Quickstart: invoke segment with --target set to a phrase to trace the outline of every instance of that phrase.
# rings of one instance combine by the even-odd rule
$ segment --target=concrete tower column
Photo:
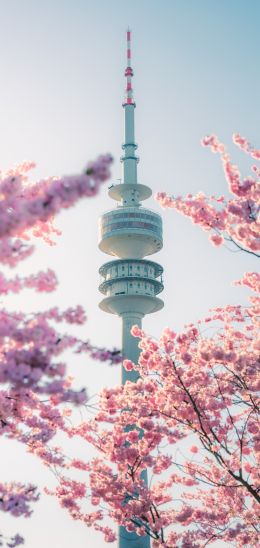
[[[122,158],[123,164],[123,177],[126,184],[137,184],[137,167],[138,159],[135,155],[135,151],[137,146],[135,143],[135,134],[134,117],[135,103],[124,103],[125,119],[125,142],[124,146],[125,154]]]
[[[122,319],[122,354],[134,363],[138,363],[140,352],[138,345],[139,343],[139,339],[131,335],[131,330],[132,326],[137,325],[141,328],[142,326],[142,319],[144,314],[127,312],[121,315]],[[126,531],[125,527],[119,527],[119,548],[150,548],[150,536],[140,537],[135,533]],[[127,371],[122,367],[122,384],[126,384],[126,381],[135,382],[137,381],[139,376],[137,371]],[[145,470],[142,475],[143,480],[147,483],[147,473]]]
[[[122,321],[122,350],[123,356],[137,364],[139,359],[140,350],[138,346],[139,339],[132,336],[131,329],[133,325],[142,326],[142,320],[145,315],[159,311],[163,306],[163,301],[156,296],[163,290],[162,274],[163,270],[162,266],[155,262],[143,258],[159,251],[163,247],[162,222],[160,215],[142,206],[142,201],[147,199],[153,194],[149,187],[138,182],[137,171],[138,158],[135,154],[136,149],[134,120],[135,108],[132,85],[133,71],[131,65],[131,37],[129,29],[127,35],[127,65],[125,73],[127,79],[126,96],[123,104],[125,119],[125,141],[123,145],[124,154],[121,159],[123,166],[123,184],[110,185],[109,196],[118,202],[117,208],[103,214],[100,219],[99,226],[99,247],[101,251],[113,256],[113,260],[102,265],[99,271],[103,279],[99,288],[104,297],[99,306],[103,311],[118,315]],[[136,532],[128,532],[122,525],[119,529],[119,548],[150,548],[150,535],[138,536]],[[122,366],[122,384],[129,382],[136,383],[139,377],[138,371],[126,371]],[[148,482],[146,469],[141,476],[147,486]],[[127,428],[132,429],[139,428],[134,424],[129,424]],[[140,436],[142,432],[138,429]]]

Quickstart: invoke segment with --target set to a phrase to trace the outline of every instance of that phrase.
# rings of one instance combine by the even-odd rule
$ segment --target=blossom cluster
[[[46,272],[42,271],[36,274],[21,278],[20,276],[16,276],[16,278],[8,279],[0,272],[0,295],[5,295],[11,292],[17,293],[26,288],[34,289],[39,292],[51,292],[55,290],[57,286],[57,279],[55,273],[50,268]]]
[[[9,548],[14,548],[17,546],[24,544],[24,538],[20,536],[22,535],[17,534],[10,538],[7,538],[0,534],[0,546],[5,546]]]
[[[191,219],[193,223],[198,225],[204,230],[210,233],[209,238],[213,245],[220,246],[226,241],[231,242],[238,248],[253,254],[257,255],[260,249],[259,226],[259,202],[260,198],[259,181],[260,172],[256,166],[252,166],[253,176],[249,176],[243,179],[237,166],[233,165],[224,145],[218,139],[214,134],[203,139],[202,144],[206,147],[210,147],[213,152],[220,154],[225,175],[227,181],[230,198],[212,196],[208,197],[201,192],[194,196],[190,193],[185,197],[174,197],[161,192],[156,195],[158,202],[165,208],[173,208]],[[233,137],[234,143],[253,158],[260,160],[260,151],[253,148],[248,141],[236,133]]]
[[[29,517],[31,513],[30,503],[38,500],[39,494],[35,486],[31,485],[26,485],[14,483],[4,484],[0,483],[0,510],[4,512],[9,512],[12,516],[17,517],[21,516],[25,517]],[[1,546],[5,545],[6,547],[13,548],[22,544],[24,544],[24,539],[18,534],[8,539],[0,534],[0,544]]]
[[[60,177],[54,177],[47,179],[41,180],[33,184],[29,184],[26,174],[33,166],[33,164],[24,164],[1,175],[0,186],[1,201],[0,208],[0,234],[1,238],[12,235],[18,236],[23,230],[31,227],[35,227],[38,221],[46,222],[59,212],[61,209],[70,207],[76,203],[81,197],[92,197],[96,195],[102,182],[106,181],[110,175],[110,167],[112,160],[111,155],[102,155],[94,162],[89,163],[85,171],[82,175],[76,175]]]
[[[53,224],[54,217],[62,209],[71,207],[80,199],[85,197],[89,198],[97,195],[101,184],[109,178],[112,159],[108,154],[100,157],[94,162],[89,163],[83,174],[45,179],[32,183],[28,181],[27,173],[34,167],[34,163],[25,163],[5,173],[0,173],[0,262],[9,266],[16,266],[18,262],[29,256],[33,251],[33,246],[28,243],[31,236],[40,237],[50,244],[54,243],[51,238],[53,234],[60,234]]]
[[[31,514],[31,510],[29,504],[39,499],[39,495],[35,486],[31,485],[16,484],[12,483],[8,484],[4,484],[0,483],[0,510],[5,512],[9,512],[16,517],[20,516],[29,517]]]

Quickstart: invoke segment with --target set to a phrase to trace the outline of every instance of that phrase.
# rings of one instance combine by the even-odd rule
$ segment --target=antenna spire
[[[124,105],[127,104],[134,104],[132,84],[133,70],[131,66],[131,32],[129,28],[127,30],[127,66],[125,72],[125,77],[127,78],[126,93],[126,99]]]

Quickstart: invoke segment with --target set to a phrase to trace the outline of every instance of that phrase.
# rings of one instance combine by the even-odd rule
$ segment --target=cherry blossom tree
[[[248,306],[234,305],[213,309],[206,318],[196,324],[187,324],[183,332],[177,333],[167,327],[158,342],[136,326],[131,332],[140,339],[141,356],[137,365],[125,359],[124,368],[138,372],[138,382],[101,390],[99,407],[94,419],[72,427],[68,424],[62,429],[71,437],[77,436],[97,449],[97,456],[91,461],[75,458],[71,460],[64,459],[60,467],[60,481],[55,493],[61,504],[73,517],[102,532],[106,542],[115,542],[116,532],[106,524],[106,517],[140,535],[150,535],[154,547],[177,548],[198,548],[212,544],[217,540],[240,547],[257,546],[259,537],[259,512],[260,494],[259,471],[259,335],[259,297],[252,295]],[[157,197],[164,207],[174,207],[211,232],[211,241],[219,246],[226,239],[245,252],[255,255],[258,248],[257,237],[257,179],[241,180],[238,171],[230,162],[223,146],[214,136],[203,141],[221,154],[232,197],[226,200],[201,196],[173,199],[161,193]],[[260,288],[260,275],[251,271],[236,283],[258,293]],[[235,142],[255,159],[259,159],[260,154],[239,136],[235,136]],[[146,486],[143,473],[150,470],[151,482]],[[85,500],[90,498],[95,511],[89,511]],[[77,471],[82,471],[83,479],[78,480]],[[258,168],[254,168],[254,173],[259,176]]]
[[[203,139],[202,144],[206,147],[210,147],[213,152],[220,155],[229,191],[230,197],[218,196],[207,196],[201,192],[194,196],[189,194],[185,197],[174,197],[161,192],[155,197],[164,208],[173,208],[190,219],[204,230],[210,233],[209,238],[214,246],[219,246],[226,242],[230,242],[238,249],[257,256],[260,250],[259,225],[259,205],[260,195],[259,184],[260,170],[256,165],[252,165],[252,175],[242,179],[238,167],[232,164],[231,159],[224,146],[214,134]],[[255,149],[247,140],[238,134],[233,134],[233,141],[237,146],[255,160],[260,160],[260,150]]]
[[[93,346],[89,341],[83,341],[58,331],[54,324],[83,324],[86,319],[85,313],[81,306],[61,311],[56,308],[42,312],[27,314],[1,309],[0,314],[0,434],[26,443],[30,451],[41,456],[47,455],[46,442],[53,438],[58,427],[63,425],[63,413],[58,406],[63,402],[81,404],[87,400],[86,390],[77,391],[73,389],[70,379],[66,378],[66,365],[60,359],[64,350],[70,349],[77,353],[85,353],[95,359],[117,364],[121,357],[117,351],[111,351]],[[0,182],[0,262],[7,267],[15,267],[23,260],[33,253],[32,237],[43,238],[49,245],[54,245],[52,238],[58,232],[53,223],[54,216],[62,209],[70,207],[83,197],[92,197],[96,196],[102,183],[109,177],[111,157],[106,155],[89,164],[83,174],[58,178],[51,178],[33,183],[28,180],[28,173],[35,165],[31,163],[25,163],[5,173],[1,173]],[[0,484],[0,510],[16,515],[30,516],[29,504],[38,500],[38,494],[35,486],[13,484]],[[0,294],[17,293],[26,287],[40,292],[50,292],[55,290],[57,283],[55,273],[49,269],[23,278],[19,276],[8,278],[0,273]],[[7,546],[14,547],[24,542],[19,534],[11,539],[6,539]],[[58,457],[52,456],[52,463],[61,462]],[[4,536],[0,537],[0,546],[5,542]]]
[[[138,365],[125,360],[124,368],[137,370],[140,377],[137,382],[102,391],[100,397],[100,410],[93,421],[65,429],[70,436],[79,436],[96,447],[100,455],[89,462],[75,459],[64,466],[89,472],[89,484],[62,475],[56,495],[74,519],[79,519],[103,532],[106,542],[115,540],[115,532],[101,523],[108,516],[131,531],[135,530],[141,535],[150,534],[154,546],[176,547],[181,546],[202,547],[218,539],[239,546],[256,546],[259,538],[258,518],[260,497],[259,474],[259,377],[256,373],[259,356],[258,329],[257,317],[259,305],[254,296],[249,307],[231,306],[214,310],[210,316],[196,326],[188,325],[184,332],[177,334],[167,328],[158,342],[136,327],[132,333],[140,339],[141,355]],[[91,513],[84,510],[84,499],[90,495],[92,504],[99,509]],[[145,485],[142,474],[148,467],[154,479],[149,487]],[[214,335],[208,336],[208,326],[214,326]]]

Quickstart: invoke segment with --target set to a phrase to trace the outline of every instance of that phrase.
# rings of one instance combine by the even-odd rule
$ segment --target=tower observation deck
[[[164,269],[157,263],[143,258],[161,250],[163,244],[161,215],[143,207],[141,203],[152,195],[152,190],[147,186],[138,182],[137,173],[137,166],[139,159],[136,155],[134,116],[136,106],[133,97],[132,81],[133,71],[131,64],[131,32],[127,30],[127,65],[125,73],[127,83],[126,88],[126,96],[123,103],[125,126],[124,144],[122,146],[124,153],[121,159],[123,166],[123,183],[112,185],[109,190],[109,196],[117,202],[117,207],[103,214],[99,221],[99,249],[114,258],[110,261],[103,264],[99,270],[101,281],[99,288],[104,297],[99,306],[103,311],[117,315],[122,318],[122,351],[124,357],[138,363],[139,354],[138,339],[131,336],[131,327],[138,324],[141,328],[142,319],[145,315],[158,311],[163,307],[164,303],[158,296],[163,289],[162,274]],[[150,540],[149,536],[141,537],[134,533],[127,532],[124,528],[120,526],[119,543],[120,548],[150,548]],[[139,374],[135,371],[126,371],[122,367],[122,384],[127,381],[136,382]]]

